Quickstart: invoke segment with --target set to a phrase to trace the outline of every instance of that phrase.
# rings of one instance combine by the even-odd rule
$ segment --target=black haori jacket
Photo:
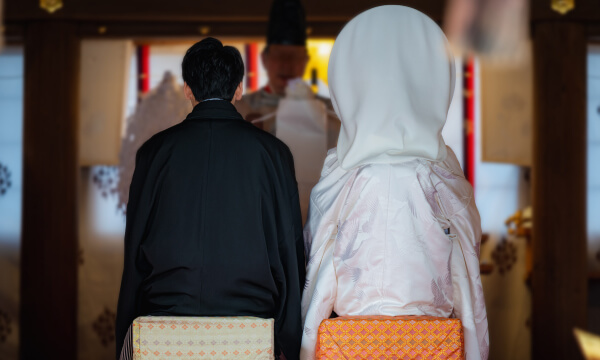
[[[118,359],[127,330],[136,317],[145,315],[166,316],[252,316],[275,319],[275,339],[276,351],[282,350],[288,359],[298,359],[302,333],[300,303],[305,274],[305,264],[299,203],[292,156],[287,146],[273,136],[244,121],[231,103],[226,101],[207,101],[198,104],[183,122],[155,135],[139,149],[130,190],[126,222],[124,267],[117,312],[116,333],[116,350]]]

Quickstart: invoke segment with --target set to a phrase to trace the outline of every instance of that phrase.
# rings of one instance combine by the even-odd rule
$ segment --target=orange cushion
[[[464,343],[461,320],[427,316],[355,316],[353,317],[341,317],[325,320],[320,324],[316,349],[316,359],[462,359]]]

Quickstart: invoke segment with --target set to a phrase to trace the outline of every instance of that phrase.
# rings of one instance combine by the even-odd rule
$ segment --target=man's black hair
[[[231,101],[235,94],[236,89],[242,80],[244,75],[244,64],[240,53],[235,47],[225,46],[219,40],[209,37],[198,42],[188,49],[182,61],[182,75],[183,79],[191,89],[194,96],[197,101],[201,101],[212,98],[219,98]]]

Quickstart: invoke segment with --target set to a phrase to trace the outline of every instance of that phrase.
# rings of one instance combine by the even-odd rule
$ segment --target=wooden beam
[[[166,1],[129,0],[78,1],[74,0],[63,0],[63,7],[51,15],[39,7],[39,1],[5,0],[5,21],[9,23],[34,20],[46,20],[113,21],[187,21],[196,22],[213,21],[234,23],[240,21],[266,22],[272,0],[250,0],[204,1],[174,0]],[[313,22],[330,21],[345,22],[364,10],[380,5],[391,4],[399,4],[413,7],[427,14],[438,22],[442,21],[447,0],[371,0],[367,1],[357,0],[302,0],[306,8],[308,20]],[[530,17],[532,21],[596,22],[600,21],[600,2],[587,0],[575,0],[575,8],[564,16],[551,9],[551,0],[530,0]]]
[[[20,348],[21,360],[55,358],[75,360],[77,353],[77,257],[78,242],[77,193],[77,98],[79,42],[75,35],[78,28],[70,23],[47,21],[27,25],[25,29],[25,58],[23,212],[21,252],[21,293]]]
[[[253,21],[266,22],[272,0],[255,0],[201,1],[179,0],[159,1],[137,0],[114,0],[92,1],[63,0],[63,7],[51,15],[39,7],[39,1],[27,0],[6,0],[5,15],[6,22],[55,19],[87,21],[226,21],[230,22],[245,21]],[[309,21],[346,21],[363,11],[379,5],[394,4],[400,4],[413,7],[427,14],[437,21],[441,20],[446,0],[371,0],[367,1],[359,0],[303,0]]]
[[[582,359],[573,336],[573,327],[586,328],[587,319],[586,200],[586,60],[587,43],[585,26],[579,23],[557,22],[542,22],[534,26],[534,63],[535,99],[533,189],[533,250],[534,258],[533,281],[532,350],[534,359]]]
[[[243,21],[233,23],[213,21],[197,22],[94,22],[81,23],[79,35],[83,38],[152,38],[156,39],[167,38],[188,38],[198,40],[206,36],[223,37],[242,37],[246,38],[253,37],[264,40],[267,28],[267,22]],[[346,23],[341,21],[321,21],[319,22],[308,22],[309,37],[335,37]]]

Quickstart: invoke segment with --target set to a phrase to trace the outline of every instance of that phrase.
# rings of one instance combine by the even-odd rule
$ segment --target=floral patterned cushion
[[[427,316],[358,316],[354,317],[342,317],[324,320],[319,327],[315,358],[324,360],[343,359],[462,359],[464,344],[462,326],[460,320]]]
[[[180,359],[184,358],[189,360],[206,359],[247,359],[258,360],[274,358],[274,352],[273,319],[263,319],[251,317],[138,317],[133,324],[133,354],[135,360],[161,360]]]

